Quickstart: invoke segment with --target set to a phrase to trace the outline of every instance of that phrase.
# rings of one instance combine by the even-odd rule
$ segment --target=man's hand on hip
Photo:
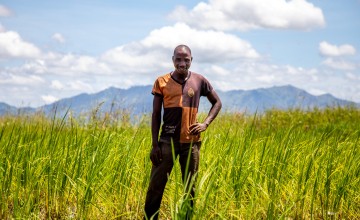
[[[206,130],[208,126],[207,124],[203,123],[195,123],[191,125],[190,126],[190,134],[195,135],[196,135]]]

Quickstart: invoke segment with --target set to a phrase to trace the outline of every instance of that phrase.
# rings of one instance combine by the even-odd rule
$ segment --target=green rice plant
[[[262,114],[249,115],[240,113],[222,112],[202,135],[202,144],[200,152],[200,165],[196,183],[190,180],[183,183],[179,166],[176,162],[166,188],[160,211],[161,219],[181,219],[185,214],[189,200],[187,190],[194,184],[196,191],[194,202],[193,219],[360,219],[360,156],[359,152],[360,124],[360,110],[354,107],[344,108],[334,108],[305,110],[294,109],[283,111],[274,109]],[[74,117],[70,111],[63,115],[52,114],[51,118],[39,113],[34,115],[0,116],[0,219],[142,219],[145,198],[151,167],[149,156],[151,148],[150,117],[146,115],[133,120],[125,111],[102,113],[101,106],[86,116]],[[199,121],[206,116],[199,114]]]

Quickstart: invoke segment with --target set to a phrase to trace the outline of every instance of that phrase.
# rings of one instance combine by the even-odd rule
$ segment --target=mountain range
[[[0,115],[9,114],[29,113],[42,112],[46,114],[51,114],[56,110],[57,115],[64,115],[68,110],[74,115],[78,115],[95,111],[102,112],[112,112],[120,110],[125,111],[133,115],[146,114],[152,112],[152,96],[151,92],[152,86],[148,86],[137,86],[126,89],[111,87],[100,92],[91,94],[83,93],[69,98],[65,98],[53,103],[36,108],[27,107],[23,108],[17,108],[0,102]],[[330,94],[326,94],[318,96],[314,96],[303,90],[290,85],[284,86],[276,86],[269,88],[262,88],[251,90],[243,90],[217,91],[223,105],[222,111],[233,112],[260,113],[273,108],[284,110],[298,108],[305,110],[316,107],[320,108],[336,106],[347,106],[351,105],[356,107],[360,107],[359,103],[349,101],[336,98]],[[202,96],[199,111],[209,111],[210,105],[206,98]]]

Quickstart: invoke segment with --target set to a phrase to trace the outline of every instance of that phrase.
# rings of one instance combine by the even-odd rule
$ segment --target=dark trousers
[[[163,195],[164,190],[174,164],[171,144],[160,142],[159,144],[162,154],[162,161],[158,167],[152,166],[151,176],[146,198],[145,205],[145,219],[150,219],[152,216],[154,220],[158,218],[158,213]],[[198,170],[199,162],[199,154],[200,150],[201,142],[189,144],[179,144],[181,143],[174,144],[174,150],[175,160],[179,155],[179,160],[181,168],[182,178],[183,182],[188,184],[195,179],[194,174],[196,174]],[[190,196],[192,197],[190,202],[191,210],[193,207],[193,203],[192,199],[195,195],[194,187],[191,187],[191,189],[186,189],[190,191]]]

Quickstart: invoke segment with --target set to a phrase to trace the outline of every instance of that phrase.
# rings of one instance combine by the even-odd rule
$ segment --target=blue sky
[[[186,44],[191,47],[194,59],[191,70],[203,74],[217,90],[252,89],[292,84],[315,95],[329,93],[338,98],[360,102],[360,0],[339,1],[313,0],[241,0],[179,1],[158,0],[126,1],[65,0],[61,1],[19,0],[2,0],[0,4],[0,101],[15,106],[29,106],[36,107],[85,92],[94,93],[110,87],[127,88],[137,85],[152,85],[157,76],[173,70],[171,58],[174,47],[179,44]]]

